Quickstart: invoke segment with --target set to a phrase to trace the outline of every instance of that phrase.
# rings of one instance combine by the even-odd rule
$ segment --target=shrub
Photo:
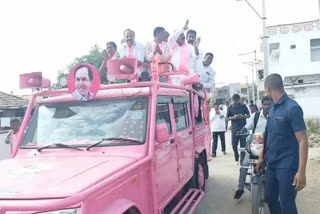
[[[306,124],[307,128],[308,138],[310,146],[311,147],[320,147],[320,119],[308,119],[307,121],[306,119]]]

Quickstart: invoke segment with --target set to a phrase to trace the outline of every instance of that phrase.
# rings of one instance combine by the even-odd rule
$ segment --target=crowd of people
[[[221,148],[224,155],[226,154],[226,146],[225,133],[227,130],[227,122],[231,120],[231,143],[236,164],[241,165],[240,169],[238,186],[233,199],[240,199],[244,192],[244,188],[249,162],[249,153],[242,152],[239,156],[238,145],[240,141],[240,148],[245,148],[246,138],[240,133],[247,133],[251,130],[252,133],[261,133],[264,135],[263,150],[259,156],[256,171],[258,172],[263,163],[266,165],[264,183],[265,181],[264,195],[271,214],[297,214],[295,199],[298,191],[302,190],[306,185],[306,167],[308,152],[308,142],[302,109],[297,102],[288,97],[284,89],[282,77],[278,74],[270,74],[265,80],[265,86],[266,96],[262,98],[261,109],[256,106],[252,100],[248,106],[246,98],[241,98],[237,93],[232,96],[233,104],[225,108],[219,108],[219,104],[214,104],[214,109],[210,111],[210,122],[213,138],[212,157],[217,157],[217,152],[218,138],[220,135],[221,143]]]
[[[177,85],[181,85],[181,80],[186,76],[198,73],[200,77],[200,83],[203,88],[209,90],[214,87],[215,71],[211,66],[214,56],[211,52],[205,53],[199,48],[201,38],[197,36],[197,31],[188,28],[189,21],[187,20],[183,27],[183,28],[175,30],[172,34],[166,31],[164,27],[159,26],[153,29],[153,39],[144,45],[135,39],[135,32],[131,29],[126,29],[123,34],[122,44],[119,52],[115,42],[106,42],[106,48],[103,52],[104,59],[99,70],[100,74],[103,80],[107,75],[108,65],[109,60],[128,58],[137,58],[138,73],[140,76],[143,72],[147,72],[152,79],[154,71],[160,74],[159,81],[164,82],[170,82]],[[164,63],[171,63],[173,66],[173,71],[178,71],[176,75],[165,76],[161,76],[161,73],[170,72],[172,70],[169,65]],[[154,64],[158,65],[156,69],[152,68]]]

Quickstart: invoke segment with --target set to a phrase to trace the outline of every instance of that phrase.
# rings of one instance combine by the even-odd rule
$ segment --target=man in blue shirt
[[[285,93],[282,78],[279,74],[270,74],[265,81],[265,90],[269,98],[273,100],[274,104],[270,110],[266,131],[267,137],[265,149],[265,154],[262,153],[259,158],[258,170],[263,159],[267,167],[265,177],[265,198],[268,204],[271,214],[297,214],[297,210],[295,200],[297,192],[304,188],[306,184],[306,167],[308,152],[308,141],[306,133],[306,128],[303,117],[303,112],[300,106]]]
[[[228,121],[232,120],[231,128],[232,126],[232,146],[236,163],[238,163],[239,159],[238,146],[240,140],[240,147],[243,148],[245,147],[245,137],[237,135],[240,130],[246,125],[246,119],[249,118],[249,113],[248,109],[245,105],[240,103],[240,97],[238,94],[234,94],[232,97],[234,104],[228,107],[227,113],[227,117],[226,115]],[[240,159],[240,163],[241,163],[245,155],[244,151],[243,153],[242,151]]]

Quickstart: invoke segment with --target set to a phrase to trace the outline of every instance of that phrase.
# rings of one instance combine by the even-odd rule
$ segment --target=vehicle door
[[[178,151],[179,175],[180,181],[191,178],[193,174],[194,163],[194,143],[193,134],[190,117],[190,113],[189,109],[190,101],[189,97],[173,97],[173,103],[174,117],[175,127],[174,127],[177,145]]]
[[[209,123],[209,113],[208,104],[204,97],[195,91],[194,90],[192,100],[193,106],[192,104],[191,108],[193,112],[193,116],[195,143],[196,149],[199,153],[204,148],[205,148],[207,153],[207,157],[210,157],[211,139],[211,133]]]
[[[167,125],[169,134],[169,141],[160,144],[155,141],[155,174],[156,190],[158,198],[158,204],[161,204],[179,184],[178,168],[177,151],[175,136],[174,137],[172,124],[173,118],[173,113],[171,101],[171,97],[158,97],[157,109],[156,116],[156,120],[157,124],[161,123],[165,123]]]

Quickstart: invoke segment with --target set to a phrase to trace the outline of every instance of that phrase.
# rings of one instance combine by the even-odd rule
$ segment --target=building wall
[[[269,73],[279,73],[284,79],[285,89],[289,96],[294,98],[301,106],[304,112],[305,118],[320,118],[320,112],[317,108],[320,104],[320,61],[312,61],[311,58],[310,39],[320,39],[320,21],[314,21],[312,22],[308,22],[293,24],[268,27],[269,39],[269,48],[273,46],[275,43],[279,43],[279,49],[272,52],[270,49],[269,68]],[[291,47],[295,44],[295,48]]]
[[[268,27],[269,39],[269,47],[271,47],[273,43],[280,43],[279,54],[275,50],[271,55],[269,61],[269,67],[270,73],[278,73],[284,76],[290,76],[307,75],[316,73],[320,73],[320,61],[311,62],[310,43],[310,39],[320,39],[320,24],[317,20],[313,22],[310,22],[297,24],[285,25],[273,27]],[[294,45],[297,47],[290,50],[290,45]],[[293,32],[298,31],[300,32]]]
[[[302,108],[304,112],[304,117],[310,119],[315,118],[319,118],[320,116],[319,109],[318,109],[320,105],[320,88],[319,86],[315,86],[309,87],[311,86],[305,87],[301,86],[299,87],[293,87],[295,88],[290,87],[286,87],[285,89],[287,93],[290,97],[293,97],[295,101],[297,101]]]

